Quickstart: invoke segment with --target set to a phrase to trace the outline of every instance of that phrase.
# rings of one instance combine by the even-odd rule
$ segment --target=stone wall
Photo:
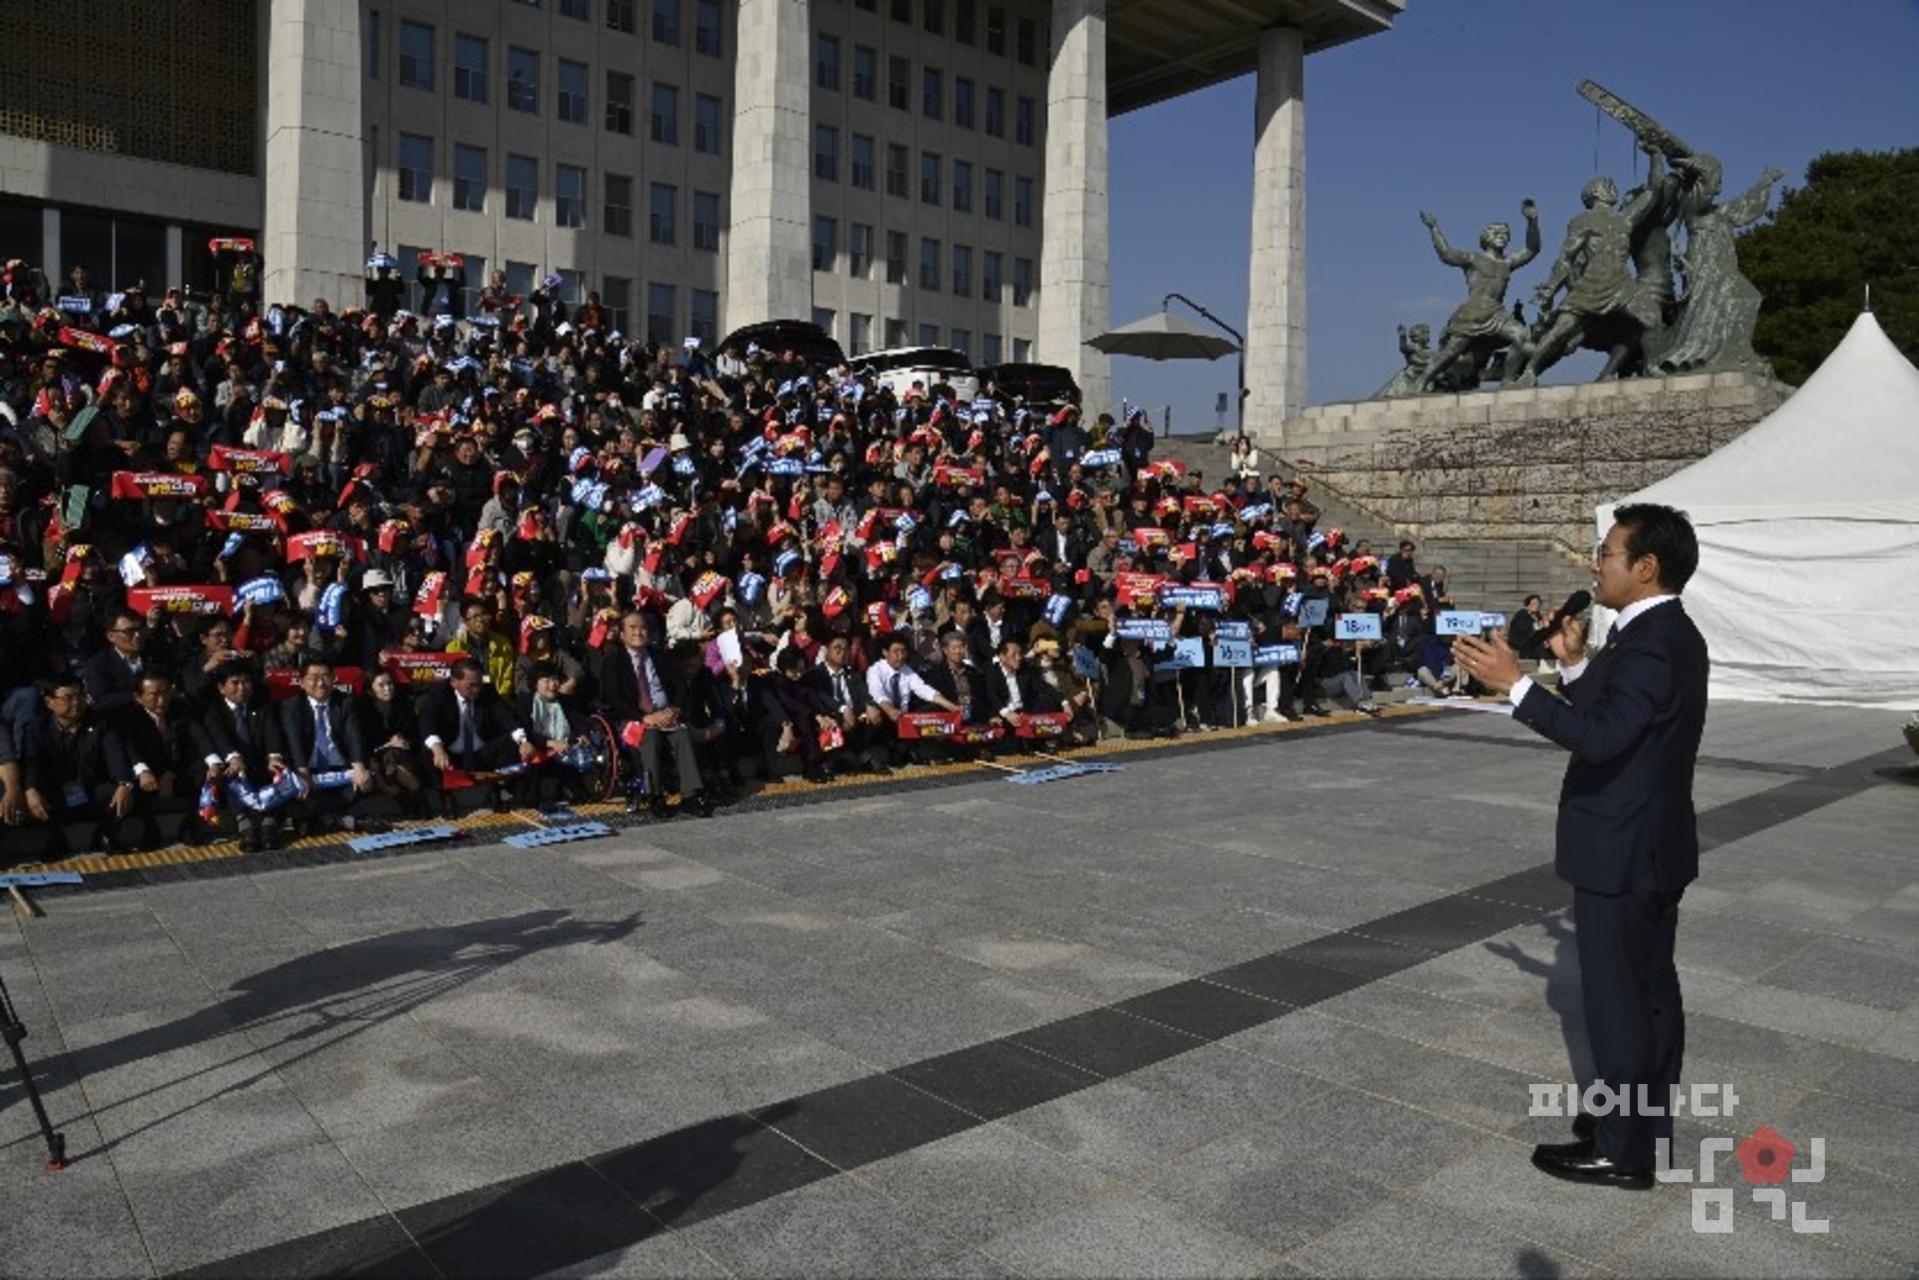
[[[1625,496],[1696,461],[1736,437],[1783,402],[1792,389],[1763,374],[1736,373],[1691,375],[1314,406],[1286,423],[1282,438],[1272,445],[1281,458],[1418,537],[1549,541],[1574,556],[1588,557],[1594,540],[1594,509],[1599,503]]]

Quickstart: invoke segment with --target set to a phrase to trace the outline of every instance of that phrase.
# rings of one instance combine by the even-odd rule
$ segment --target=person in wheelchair
[[[537,805],[555,800],[577,802],[587,798],[587,773],[570,762],[578,757],[575,750],[588,740],[587,715],[575,700],[562,692],[566,677],[558,664],[539,660],[528,669],[529,685],[519,694],[516,710],[536,748],[544,754],[523,788],[526,800]]]
[[[661,768],[665,751],[670,748],[683,803],[701,817],[711,817],[713,809],[697,759],[694,725],[684,718],[681,706],[674,701],[669,685],[689,692],[690,682],[669,679],[649,648],[650,631],[645,614],[631,609],[620,618],[618,642],[609,645],[602,659],[601,699],[621,739],[637,756],[645,784],[645,806],[656,820],[673,817]],[[643,802],[638,794],[629,798],[629,811],[637,812]],[[699,653],[696,641],[693,651],[697,662]]]

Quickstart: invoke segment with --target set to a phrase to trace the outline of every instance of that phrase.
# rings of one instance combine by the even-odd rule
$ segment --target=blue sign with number
[[[1337,639],[1344,641],[1379,641],[1384,639],[1380,616],[1370,613],[1345,613],[1338,616],[1335,634]]]
[[[1197,637],[1183,637],[1174,642],[1174,651],[1170,656],[1157,663],[1155,671],[1165,673],[1205,667],[1205,651],[1203,641]]]
[[[1214,648],[1214,666],[1224,668],[1247,668],[1253,666],[1253,648],[1250,640],[1241,640],[1216,638]]]
[[[1440,636],[1477,636],[1484,625],[1484,615],[1477,612],[1449,611],[1440,611],[1436,621],[1436,634]]]
[[[1325,624],[1329,616],[1331,604],[1330,600],[1325,598],[1315,598],[1304,601],[1300,607],[1298,617],[1299,625],[1306,628],[1315,628]]]

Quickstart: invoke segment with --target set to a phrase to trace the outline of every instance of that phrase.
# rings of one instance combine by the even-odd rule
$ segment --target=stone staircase
[[[1529,593],[1540,593],[1550,610],[1574,590],[1591,588],[1591,571],[1553,544],[1499,539],[1431,539],[1412,534],[1419,545],[1417,562],[1423,570],[1442,563],[1447,568],[1455,599],[1461,607],[1511,614]],[[1326,486],[1308,473],[1309,497],[1321,510],[1320,526],[1341,528],[1351,541],[1368,540],[1383,557],[1395,551],[1403,530]],[[1208,436],[1165,436],[1156,443],[1153,458],[1175,460],[1201,472],[1208,482],[1216,482],[1229,472],[1229,451]],[[1269,450],[1260,451],[1264,473],[1269,475],[1276,461]],[[1282,474],[1290,477],[1295,469],[1279,462]]]

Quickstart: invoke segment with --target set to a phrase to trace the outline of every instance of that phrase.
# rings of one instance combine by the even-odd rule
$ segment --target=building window
[[[1003,257],[999,252],[988,251],[983,254],[982,273],[982,299],[997,305],[1001,300],[1002,269]]]
[[[985,132],[990,136],[1002,139],[1005,135],[1004,107],[1005,97],[1004,92],[1001,88],[989,86],[986,91],[984,121]]]
[[[531,157],[510,154],[506,157],[504,175],[504,189],[506,201],[505,216],[512,219],[531,220],[535,217],[538,195],[538,162]]]
[[[837,222],[835,218],[816,215],[813,220],[812,257],[812,266],[815,271],[832,271],[836,265],[837,251]]]
[[[610,30],[633,35],[636,29],[636,0],[605,0],[606,25]]]
[[[400,53],[399,84],[431,92],[434,88],[435,56],[435,30],[431,25],[402,19],[400,26]]]
[[[676,87],[658,82],[653,82],[651,94],[651,137],[654,142],[677,146],[678,91]]]
[[[674,285],[655,282],[648,285],[647,322],[647,341],[660,345],[672,345],[676,342],[677,324],[677,293]]]
[[[1013,213],[1015,224],[1022,227],[1029,227],[1033,226],[1034,202],[1034,181],[1026,177],[1016,177],[1014,181],[1014,192]]]
[[[693,229],[693,249],[708,252],[717,252],[719,248],[720,228],[720,197],[717,193],[694,191],[692,203]]]
[[[926,67],[922,73],[922,110],[927,119],[942,120],[944,116],[943,89],[943,74],[938,68]]]
[[[721,9],[719,0],[696,0],[695,25],[695,48],[698,53],[717,58],[723,55]],[[699,291],[695,291],[696,299]]]
[[[910,109],[910,60],[905,57],[895,55],[889,56],[888,85],[888,99],[890,107],[904,111]]]
[[[695,97],[695,123],[694,146],[696,151],[709,154],[718,155],[722,153],[722,118],[723,104],[719,98],[711,95],[700,94]]]
[[[717,345],[719,333],[717,328],[719,308],[718,293],[712,290],[692,289],[690,293],[689,335],[699,339],[704,347],[710,350]]]
[[[533,291],[536,265],[509,260],[504,263],[506,282],[506,293],[524,298]]]
[[[856,279],[864,279],[869,275],[872,258],[874,228],[869,224],[851,223],[848,229],[848,261],[849,274]]]
[[[1035,66],[1036,58],[1037,30],[1036,21],[1030,17],[1022,17],[1018,20],[1017,33],[1016,58],[1022,65]]]
[[[1004,55],[1006,51],[1006,12],[1004,6],[989,6],[987,10],[986,25],[986,47],[989,54]]]
[[[908,174],[909,152],[905,145],[889,143],[887,149],[886,191],[888,195],[904,198],[909,198]]]
[[[886,269],[886,280],[888,284],[900,285],[907,283],[907,249],[908,239],[905,232],[888,230],[887,235],[886,248],[887,252]]]
[[[839,132],[837,128],[825,125],[816,125],[814,131],[814,149],[813,170],[814,178],[837,183],[839,167]]]
[[[407,133],[398,133],[397,140],[398,197],[402,201],[426,203],[431,202],[433,155],[433,142],[429,137]]]
[[[1012,343],[1013,359],[1014,363],[1030,363],[1032,344],[1030,340],[1021,338],[1015,338]]]
[[[1034,142],[1035,116],[1035,102],[1031,97],[1022,96],[1017,99],[1015,118],[1015,140],[1018,145],[1032,146]]]
[[[382,57],[381,42],[381,13],[377,10],[368,10],[366,16],[364,54],[364,73],[367,78],[376,80],[380,78]]]
[[[906,324],[904,320],[890,318],[884,321],[885,345],[889,349],[902,347],[907,344],[907,335]]]
[[[858,189],[873,190],[875,183],[875,139],[868,135],[854,134],[851,139],[850,172],[851,185]]]
[[[604,202],[603,227],[607,234],[630,238],[632,231],[633,179],[629,176],[609,173],[604,176]]]
[[[602,278],[601,301],[607,313],[609,323],[614,332],[622,333],[626,331],[630,316],[632,281],[628,278],[609,275]]]
[[[1002,347],[1001,335],[989,332],[983,335],[981,355],[983,364],[990,367],[1001,363]]]
[[[938,206],[941,202],[941,194],[943,159],[939,152],[921,152],[920,197],[922,203]]]
[[[680,42],[680,18],[681,0],[652,0],[652,37],[655,42],[670,46],[677,46]]]
[[[923,28],[927,33],[936,35],[943,34],[944,24],[944,0],[923,0],[922,21]]]
[[[559,0],[558,10],[562,17],[583,21],[590,21],[590,0]]]
[[[947,345],[965,355],[971,360],[972,334],[970,330],[956,327],[949,330],[949,337]]]
[[[651,183],[649,187],[649,238],[652,243],[665,246],[672,246],[676,241],[675,218],[677,199],[677,188],[669,184]]]
[[[959,43],[970,46],[976,43],[976,7],[975,0],[955,0],[954,21],[954,36]]]
[[[464,211],[483,212],[488,181],[487,168],[487,152],[485,148],[456,143],[453,150],[453,208]]]
[[[871,349],[873,316],[854,312],[849,314],[849,335],[848,354],[854,356],[863,355]]]
[[[908,24],[912,23],[912,16],[913,0],[891,0],[890,10],[893,20]]]
[[[972,212],[973,166],[970,162],[956,160],[953,167],[952,206],[955,211],[967,213]]]
[[[458,98],[482,104],[488,101],[489,42],[485,38],[455,33],[454,95]]]
[[[840,40],[834,35],[821,33],[816,36],[815,46],[814,79],[815,86],[821,89],[837,92],[840,88]]]
[[[929,323],[921,323],[918,328],[917,345],[929,347],[940,345],[940,330],[938,325]]]
[[[861,45],[854,45],[852,91],[856,98],[868,101],[875,100],[877,89],[877,52],[872,48]]]
[[[836,323],[836,312],[831,309],[814,306],[811,310],[810,316],[812,324],[830,337],[834,335]]]
[[[954,125],[972,130],[975,126],[975,84],[970,78],[956,77],[954,83]]]
[[[538,54],[532,50],[509,46],[507,54],[508,93],[507,104],[511,110],[537,115],[539,68]]]
[[[606,128],[610,131],[625,135],[631,135],[633,128],[633,106],[635,83],[632,75],[608,70],[606,77]]]
[[[462,290],[462,301],[464,310],[467,315],[479,314],[478,297],[488,278],[486,257],[479,255],[468,253],[463,255],[466,266],[467,283]]]
[[[555,222],[559,227],[578,228],[585,224],[586,178],[584,167],[565,164],[555,164]]]
[[[955,244],[952,250],[952,290],[957,297],[970,297],[973,285],[972,272],[972,249],[968,246]]]
[[[1012,300],[1014,305],[1023,307],[1030,304],[1033,279],[1033,263],[1031,259],[1016,257],[1013,262],[1012,279]]]
[[[583,63],[562,59],[558,63],[558,87],[557,110],[559,119],[564,122],[584,125],[587,120],[588,92],[588,67]]]
[[[985,171],[983,200],[985,217],[994,220],[1001,220],[1003,216],[1003,186],[1004,176],[1001,171],[989,168]]]
[[[923,291],[937,292],[941,289],[942,279],[941,259],[942,255],[941,242],[936,239],[923,237],[920,241],[920,263],[918,284]]]

